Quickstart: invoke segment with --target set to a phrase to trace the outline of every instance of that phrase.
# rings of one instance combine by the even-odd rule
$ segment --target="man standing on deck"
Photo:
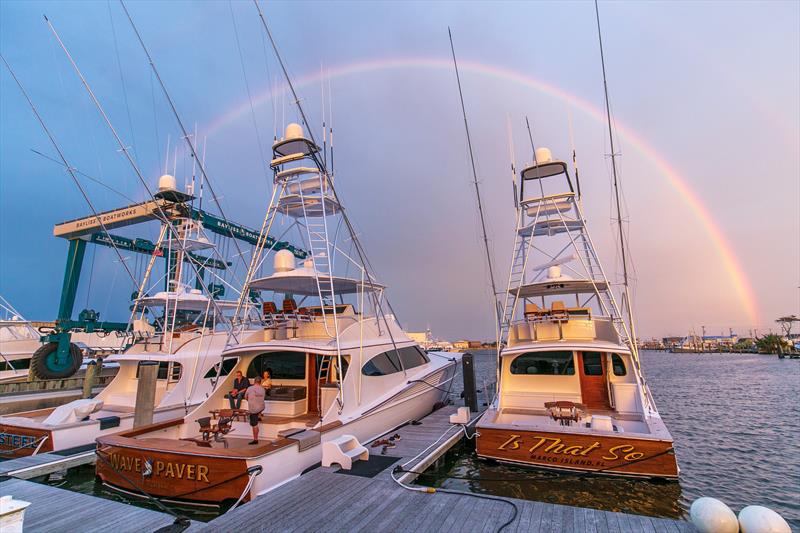
[[[245,393],[245,398],[248,403],[249,421],[252,428],[253,440],[248,443],[251,445],[258,445],[260,413],[265,409],[265,401],[266,391],[261,384],[261,377],[255,376],[253,385],[249,386]]]

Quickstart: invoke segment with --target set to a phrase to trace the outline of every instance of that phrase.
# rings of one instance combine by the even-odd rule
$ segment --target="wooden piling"
[[[133,427],[135,428],[146,425],[152,424],[156,386],[156,381],[159,364],[157,361],[143,361],[139,363],[137,393],[136,397]]]
[[[98,358],[97,360],[90,361],[87,365],[84,377],[82,392],[82,398],[91,398],[93,389],[102,368],[102,358]]]
[[[474,356],[469,353],[465,353],[462,357],[463,392],[465,405],[470,408],[470,412],[478,412],[478,407],[474,363]]]

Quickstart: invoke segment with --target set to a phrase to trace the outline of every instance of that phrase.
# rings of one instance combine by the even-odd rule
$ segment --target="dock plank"
[[[85,532],[106,532],[112,530],[116,533],[151,531],[173,524],[174,518],[167,514],[49,486],[24,480],[10,479],[0,483],[0,494],[11,494],[14,498],[32,503],[25,511],[25,529],[29,531],[46,532],[80,531]],[[118,521],[113,519],[119,517]]]

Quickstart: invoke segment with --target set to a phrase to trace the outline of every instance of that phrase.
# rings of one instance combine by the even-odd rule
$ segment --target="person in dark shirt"
[[[244,377],[241,371],[237,371],[232,390],[226,396],[229,400],[231,409],[240,409],[242,401],[245,395],[246,390],[251,386],[248,378]]]

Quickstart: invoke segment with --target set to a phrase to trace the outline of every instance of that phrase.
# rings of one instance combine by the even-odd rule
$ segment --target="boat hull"
[[[516,428],[489,428],[478,425],[477,454],[483,458],[533,467],[569,471],[589,472],[595,474],[673,479],[678,477],[678,469],[672,441],[664,440],[643,439],[632,436],[613,437],[604,435],[533,431]]]

